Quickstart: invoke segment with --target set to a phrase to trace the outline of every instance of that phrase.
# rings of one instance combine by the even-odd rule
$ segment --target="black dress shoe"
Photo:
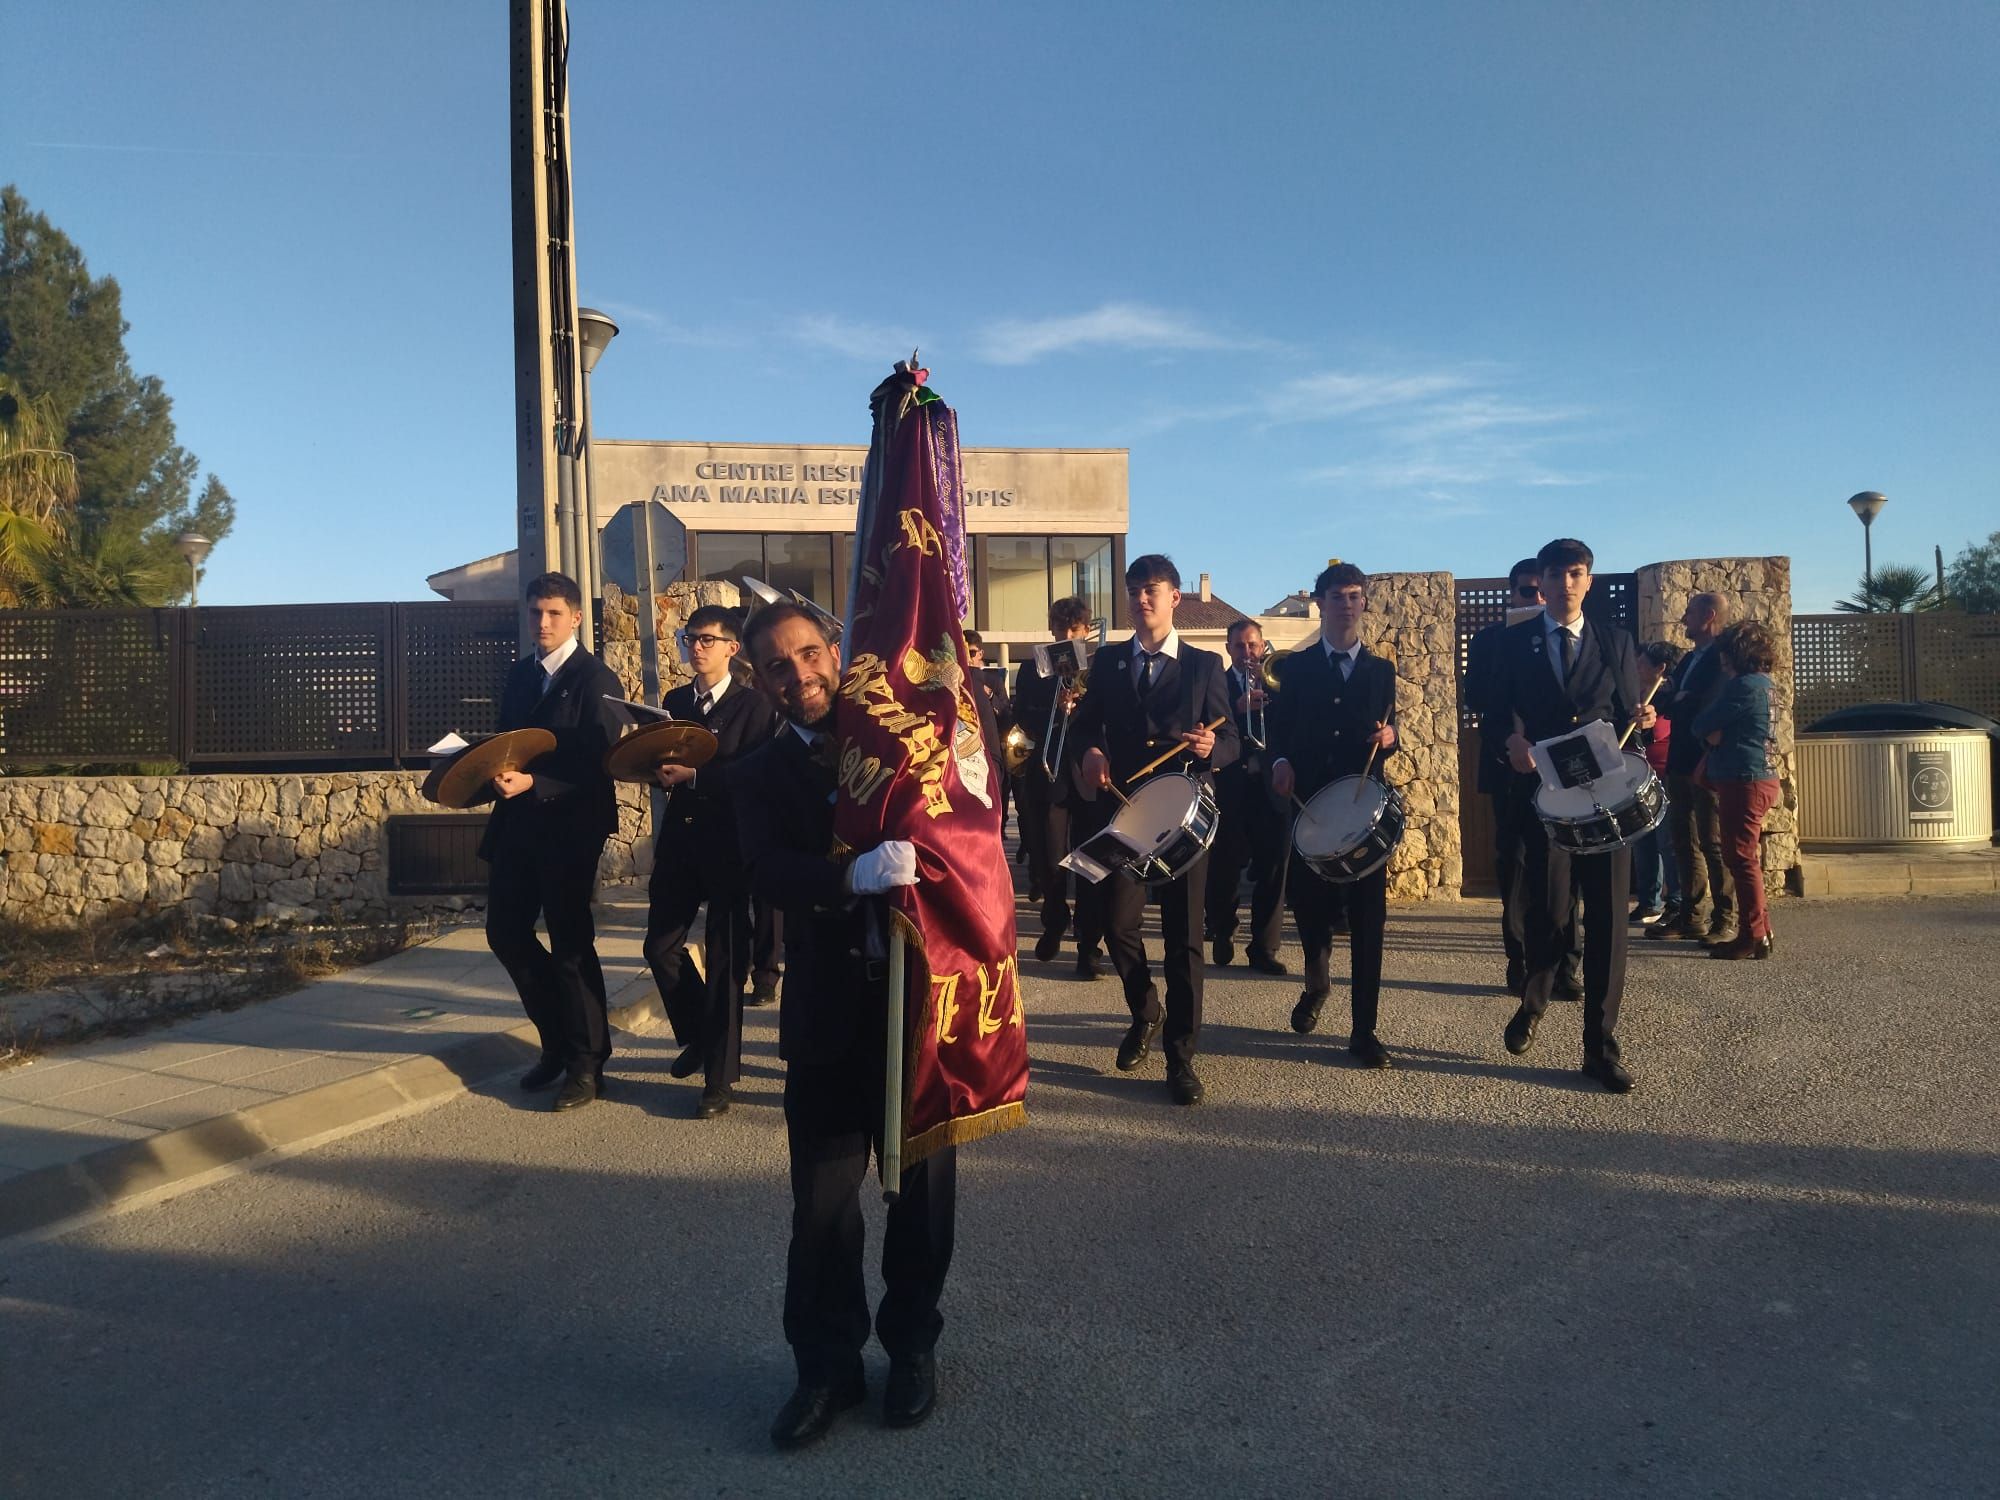
[[[773,1003],[779,998],[776,981],[759,981],[753,985],[752,991],[744,1003],[749,1007],[759,1007]]]
[[[704,1120],[716,1118],[728,1112],[733,1101],[732,1088],[726,1084],[706,1086],[701,1095],[695,1111],[695,1118]]]
[[[824,1436],[840,1413],[860,1404],[865,1398],[865,1381],[857,1375],[851,1382],[835,1384],[801,1381],[775,1419],[770,1434],[772,1442],[780,1449],[795,1449],[811,1444]]]
[[[886,1426],[893,1428],[913,1427],[923,1422],[930,1414],[935,1403],[936,1383],[934,1354],[926,1353],[892,1358],[883,1402],[883,1419]]]
[[[1184,1066],[1170,1073],[1167,1082],[1172,1102],[1178,1106],[1192,1106],[1201,1103],[1205,1096],[1204,1086],[1191,1066]]]
[[[1556,1001],[1571,1002],[1581,1002],[1585,997],[1584,985],[1580,977],[1569,974],[1560,974],[1552,986],[1551,999]]]
[[[684,1047],[670,1066],[670,1076],[676,1079],[685,1079],[702,1070],[703,1062],[703,1052],[701,1048],[694,1045]]]
[[[1163,1017],[1148,1021],[1142,1017],[1134,1020],[1120,1044],[1116,1056],[1116,1067],[1121,1071],[1129,1072],[1138,1068],[1149,1054],[1152,1043],[1159,1033]]]
[[[1225,938],[1216,938],[1211,945],[1211,959],[1218,966],[1226,967],[1234,961],[1236,951],[1232,940]]]
[[[1728,942],[1716,944],[1708,948],[1708,956],[1713,959],[1730,960],[1762,960],[1770,958],[1774,950],[1773,938],[1768,934],[1760,938],[1754,938],[1744,934]]]
[[[1302,993],[1291,1014],[1291,1026],[1295,1032],[1306,1035],[1316,1028],[1327,994],[1316,995],[1308,991]]]
[[[1055,959],[1061,948],[1063,933],[1059,928],[1044,932],[1037,940],[1034,951],[1035,957],[1040,961],[1047,962]]]
[[[1372,1035],[1352,1038],[1347,1050],[1361,1066],[1378,1069],[1387,1069],[1393,1066],[1391,1055],[1380,1041]]]
[[[1531,1048],[1540,1017],[1531,1013],[1526,1007],[1521,1006],[1507,1024],[1503,1034],[1503,1039],[1507,1050],[1514,1055],[1524,1054]]]
[[[1585,1075],[1599,1081],[1606,1091],[1618,1094],[1630,1092],[1635,1087],[1635,1081],[1630,1072],[1614,1059],[1600,1056],[1586,1058],[1580,1069]]]
[[[544,1055],[537,1064],[520,1077],[519,1086],[522,1090],[533,1092],[549,1087],[565,1076],[566,1070],[563,1064]]]
[[[592,1103],[600,1097],[601,1091],[598,1076],[591,1074],[570,1076],[554,1099],[551,1107],[554,1112],[561,1112],[576,1109]]]
[[[1101,969],[1097,955],[1090,953],[1080,953],[1075,964],[1075,975],[1079,980],[1094,981],[1101,977]]]
[[[1283,961],[1271,955],[1251,950],[1247,957],[1248,966],[1254,971],[1268,975],[1285,976],[1289,971]]]

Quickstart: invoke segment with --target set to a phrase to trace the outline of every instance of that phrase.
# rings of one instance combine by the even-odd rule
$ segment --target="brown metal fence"
[[[495,729],[504,675],[517,653],[517,608],[510,602],[427,602],[138,610],[0,611],[0,764],[23,771],[50,764],[168,761],[205,769],[277,765],[356,767],[402,765],[452,729],[469,734]]]
[[[1935,701],[2000,719],[2000,615],[1965,615],[1951,610],[1909,614],[1846,614],[1793,616],[1791,633],[1796,721],[1801,730],[1838,709],[1876,702]]]

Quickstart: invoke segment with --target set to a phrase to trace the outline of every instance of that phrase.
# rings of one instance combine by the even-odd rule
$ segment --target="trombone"
[[[1261,686],[1267,698],[1278,691],[1281,685],[1276,666],[1290,652],[1272,648],[1267,643],[1260,657],[1248,666],[1256,681],[1251,686]],[[1246,737],[1256,749],[1266,749],[1266,706],[1261,703],[1246,710]]]
[[[1048,719],[1042,741],[1041,769],[1052,783],[1058,779],[1058,768],[1062,762],[1070,723],[1077,702],[1088,688],[1090,656],[1104,645],[1107,621],[1101,617],[1094,621],[1095,642],[1065,641],[1037,649],[1038,665],[1044,666],[1044,676],[1052,673],[1058,680],[1058,689],[1052,696]]]

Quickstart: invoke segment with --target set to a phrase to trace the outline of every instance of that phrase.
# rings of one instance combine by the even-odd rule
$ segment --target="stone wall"
[[[1795,886],[1800,868],[1792,663],[1789,656],[1791,625],[1790,563],[1787,557],[1688,560],[1652,564],[1637,570],[1640,641],[1667,640],[1685,648],[1690,644],[1678,624],[1691,594],[1715,591],[1731,602],[1731,620],[1754,619],[1769,625],[1780,646],[1780,663],[1772,675],[1772,738],[1775,743],[1782,798],[1765,819],[1762,843],[1763,865],[1771,881]]]
[[[692,674],[676,646],[676,632],[695,609],[713,604],[739,609],[742,594],[736,585],[717,580],[676,584],[655,595],[655,617],[660,650],[661,693],[691,679]],[[607,581],[603,586],[602,615],[598,628],[606,662],[625,684],[628,698],[640,699],[643,680],[638,627],[638,598]]]
[[[1400,749],[1386,764],[1386,779],[1400,790],[1408,817],[1406,832],[1390,863],[1389,896],[1397,901],[1457,900],[1463,879],[1455,667],[1456,594],[1453,575],[1441,572],[1372,574],[1370,578],[1369,607],[1362,620],[1361,637],[1369,649],[1392,661],[1396,666]],[[1270,637],[1274,645],[1287,648],[1312,641],[1318,634],[1317,620],[1301,619],[1292,638]]]
[[[31,924],[64,926],[185,907],[190,913],[246,920],[369,919],[403,911],[465,907],[464,898],[390,898],[384,830],[389,815],[443,812],[420,797],[421,772],[366,772],[313,775],[0,778],[0,913]],[[600,873],[605,880],[632,879],[650,870],[650,841],[641,788],[620,786],[620,828],[607,847]]]

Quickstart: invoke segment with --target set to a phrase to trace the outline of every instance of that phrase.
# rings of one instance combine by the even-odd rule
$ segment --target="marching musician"
[[[1071,732],[1083,750],[1078,773],[1084,787],[1099,790],[1100,806],[1156,757],[1171,753],[1163,770],[1184,770],[1202,780],[1235,760],[1239,749],[1221,657],[1181,642],[1172,618],[1181,598],[1179,571],[1165,555],[1147,554],[1130,563],[1124,577],[1134,629],[1129,641],[1104,649],[1094,665]],[[1115,1055],[1118,1069],[1129,1072],[1141,1066],[1163,1025],[1169,1095],[1177,1105],[1197,1105],[1206,1092],[1193,1066],[1200,1026],[1204,975],[1201,944],[1208,853],[1205,849],[1185,871],[1159,889],[1167,1002],[1164,1011],[1150,971],[1140,931],[1148,889],[1123,870],[1104,878],[1104,907],[1108,944],[1133,1020]]]
[[[1629,1092],[1635,1081],[1623,1065],[1615,1030],[1624,981],[1632,854],[1624,847],[1577,857],[1550,840],[1533,802],[1540,783],[1534,746],[1600,719],[1621,736],[1630,723],[1648,729],[1657,715],[1641,702],[1634,641],[1622,628],[1585,618],[1582,607],[1592,584],[1593,553],[1581,540],[1553,540],[1539,551],[1544,613],[1507,629],[1496,659],[1499,677],[1490,708],[1500,724],[1514,724],[1507,745],[1523,842],[1528,913],[1524,928],[1528,972],[1520,1006],[1503,1031],[1506,1049],[1517,1056],[1528,1051],[1553,990],[1568,942],[1565,923],[1576,895],[1582,899],[1584,1000],[1582,1071],[1612,1093]]]
[[[784,1097],[793,1201],[783,1324],[798,1370],[797,1387],[777,1416],[770,1436],[780,1448],[798,1448],[823,1436],[837,1416],[866,1397],[862,1353],[871,1329],[862,1261],[864,1224],[857,1196],[883,1128],[886,1010],[885,986],[865,973],[863,919],[855,899],[917,882],[914,846],[893,839],[859,855],[833,853],[836,774],[832,732],[841,653],[819,618],[783,600],[761,608],[746,626],[747,646],[761,682],[781,705],[787,726],[736,765],[731,780],[742,852],[752,888],[784,913],[787,948],[786,992],[780,1015],[780,1054],[788,1066]],[[887,1217],[883,1254],[885,1292],[873,1324],[891,1360],[883,1417],[889,1426],[913,1426],[929,1415],[935,1396],[934,1350],[943,1322],[937,1308],[954,1247],[955,1149],[947,1146],[906,1168]]]
[[[541,1057],[519,1082],[532,1092],[562,1083],[552,1103],[557,1112],[588,1105],[603,1092],[603,1068],[611,1053],[605,984],[598,955],[591,906],[603,847],[617,824],[615,792],[602,760],[624,727],[611,702],[625,691],[614,672],[578,642],[582,597],[576,581],[558,572],[531,579],[525,595],[538,649],[512,666],[503,690],[499,729],[538,727],[553,732],[556,747],[527,770],[504,771],[493,778],[491,795],[497,800],[478,852],[489,865],[486,931],[489,947],[506,969],[540,1038]],[[535,932],[538,918],[546,923],[550,946],[544,949]]]
[[[1016,783],[1021,839],[1028,852],[1031,889],[1039,892],[1042,930],[1034,951],[1038,961],[1053,961],[1071,924],[1072,913],[1067,894],[1069,874],[1059,863],[1076,841],[1073,823],[1075,798],[1067,764],[1053,764],[1054,779],[1043,767],[1053,748],[1045,739],[1061,736],[1064,713],[1073,709],[1076,693],[1055,674],[1043,675],[1032,656],[1018,667],[1012,701],[1018,726],[1038,741]],[[1085,977],[1096,978],[1095,954],[1101,940],[1100,903],[1089,884],[1079,881],[1075,910],[1079,970]],[[1077,596],[1055,600],[1048,612],[1048,627],[1053,641],[1082,640],[1091,633],[1089,606]]]
[[[1268,732],[1263,732],[1270,707],[1260,671],[1267,649],[1259,624],[1240,618],[1227,627],[1226,646],[1229,655],[1228,692],[1242,750],[1236,762],[1215,773],[1219,823],[1206,895],[1205,926],[1214,963],[1225,967],[1234,960],[1241,879],[1247,866],[1251,874],[1252,891],[1247,963],[1255,971],[1282,976],[1288,971],[1277,955],[1282,939],[1288,820],[1281,804],[1273,797],[1267,778]]]
[[[1333,781],[1366,773],[1381,779],[1383,761],[1398,748],[1395,670],[1390,662],[1368,650],[1359,639],[1360,621],[1367,608],[1368,575],[1352,563],[1339,562],[1324,568],[1312,586],[1322,625],[1317,642],[1287,654],[1277,665],[1279,687],[1267,709],[1272,791],[1280,798],[1307,800]],[[1386,919],[1387,862],[1345,887],[1350,936],[1350,1053],[1363,1067],[1390,1068],[1391,1056],[1376,1035]],[[1303,865],[1289,877],[1290,896],[1305,953],[1306,985],[1290,1017],[1294,1031],[1313,1032],[1330,989],[1333,884]]]
[[[662,705],[675,719],[700,724],[717,738],[717,754],[701,769],[663,764],[654,772],[665,794],[656,828],[644,952],[681,1052],[669,1069],[676,1079],[702,1072],[704,1086],[694,1115],[707,1120],[727,1112],[741,1071],[742,999],[750,958],[750,909],[727,788],[730,764],[771,737],[780,720],[768,697],[736,681],[730,668],[741,648],[735,611],[711,604],[691,613],[683,629],[684,655],[695,677],[665,694]],[[698,972],[685,943],[693,921],[706,903],[703,972]]]

